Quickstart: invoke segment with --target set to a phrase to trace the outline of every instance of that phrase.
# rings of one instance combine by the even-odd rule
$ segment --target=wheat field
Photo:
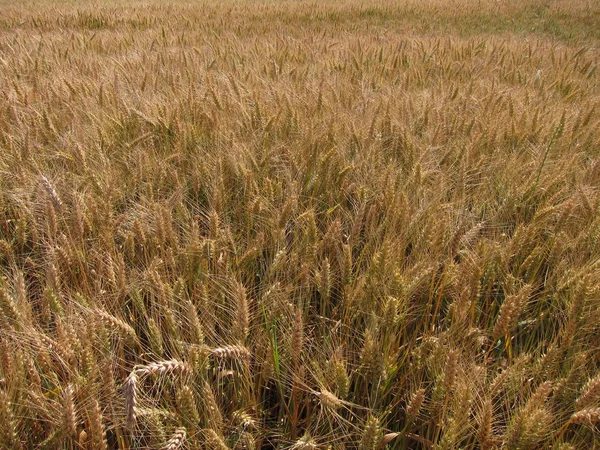
[[[594,0],[384,0],[266,1],[51,0],[15,2],[0,0],[0,449],[402,450],[600,449],[600,3]]]

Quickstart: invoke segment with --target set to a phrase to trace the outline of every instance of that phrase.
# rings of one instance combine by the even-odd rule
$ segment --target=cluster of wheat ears
[[[382,0],[363,7],[353,0],[316,3],[251,1],[151,3],[108,0],[101,5],[71,1],[15,3],[0,0],[0,447],[4,449],[290,449],[299,450],[466,449],[584,449],[600,447],[600,3],[592,1],[501,1],[437,0],[397,2]]]

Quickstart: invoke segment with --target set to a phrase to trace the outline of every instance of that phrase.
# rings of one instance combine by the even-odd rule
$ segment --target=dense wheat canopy
[[[0,0],[0,447],[8,449],[161,449],[262,450],[504,449],[515,450],[596,448],[600,443],[600,8],[598,1],[517,0],[299,1],[26,1]]]

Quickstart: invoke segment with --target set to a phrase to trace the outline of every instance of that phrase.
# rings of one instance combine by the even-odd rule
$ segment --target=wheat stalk
[[[58,210],[60,210],[63,204],[63,203],[55,188],[45,176],[41,176],[41,182],[44,189],[50,198],[54,206]]]
[[[215,357],[223,359],[246,360],[250,359],[251,355],[250,351],[246,347],[239,345],[231,345],[211,349],[211,352]]]
[[[124,391],[125,399],[126,421],[127,428],[130,430],[133,430],[135,426],[137,414],[137,399],[138,395],[137,391],[138,381],[138,375],[135,369],[129,375],[126,380],[125,385]]]
[[[176,450],[182,447],[186,438],[186,429],[182,427],[177,428],[167,443],[163,448],[163,450]]]

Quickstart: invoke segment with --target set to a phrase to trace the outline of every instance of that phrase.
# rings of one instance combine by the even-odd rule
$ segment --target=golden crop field
[[[401,450],[600,449],[600,3],[595,0],[327,0],[323,1],[259,0],[22,1],[0,0],[0,449]]]

